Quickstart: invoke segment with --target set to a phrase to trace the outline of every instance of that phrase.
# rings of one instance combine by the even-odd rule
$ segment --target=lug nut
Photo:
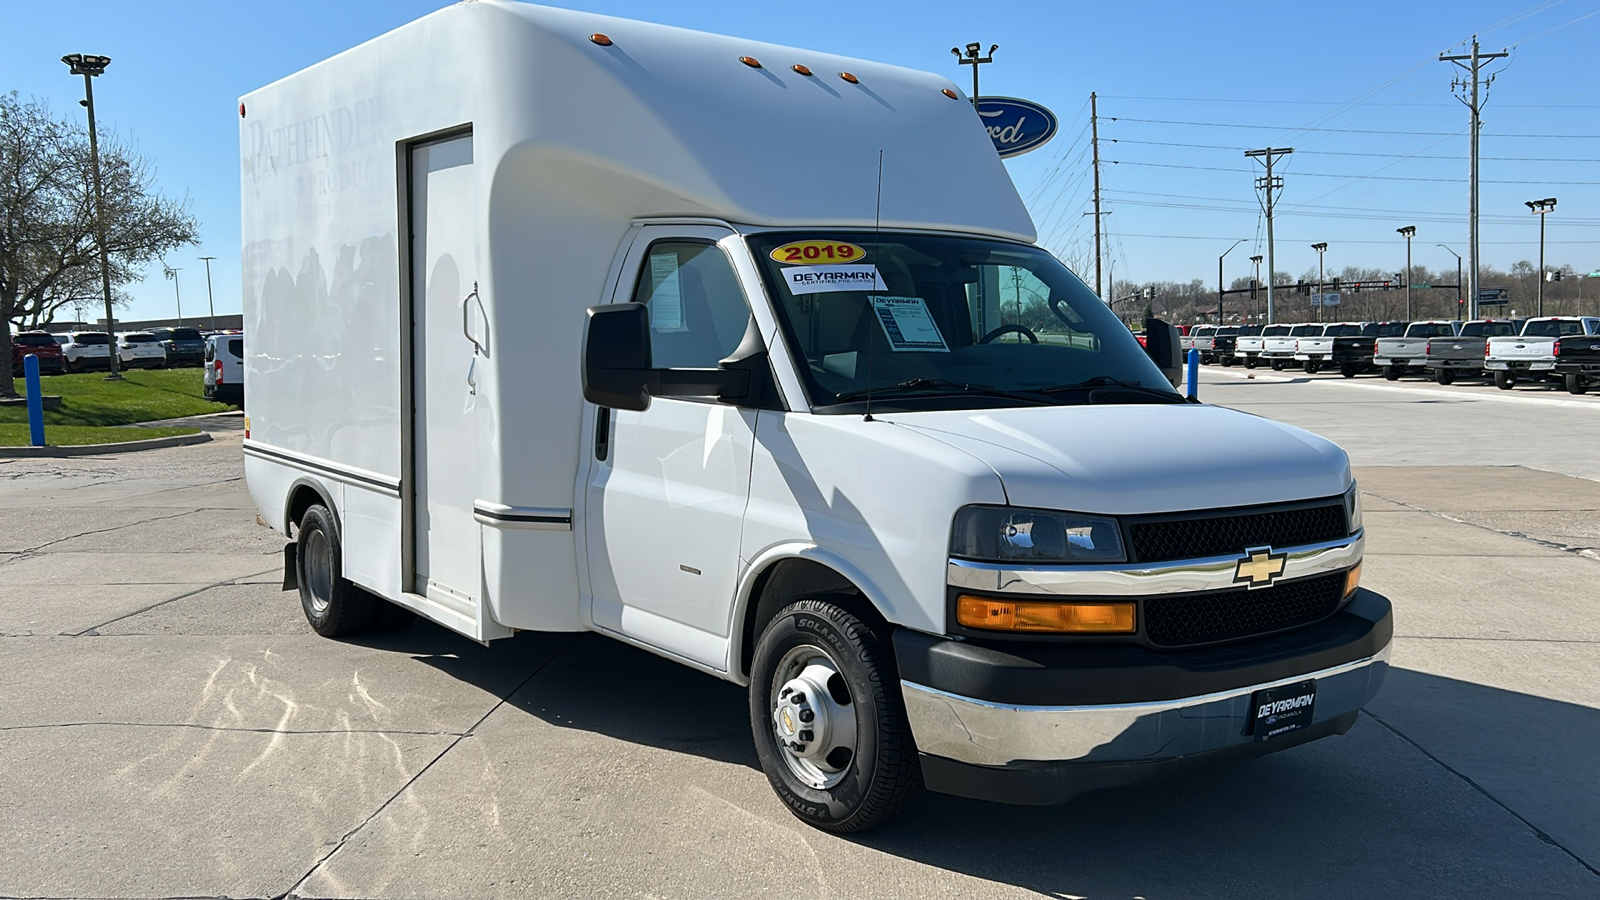
[[[812,731],[808,730],[803,730],[799,733],[799,737],[802,742],[809,742],[814,739],[814,735]]]
[[[794,694],[792,699],[795,704],[802,704],[806,703],[806,696],[804,692],[800,691],[796,691]]]
[[[792,692],[793,688],[787,687],[782,688],[779,695],[780,698],[784,698],[788,696]]]
[[[815,716],[814,712],[808,708],[799,710],[799,717],[802,722],[808,723],[814,720]]]

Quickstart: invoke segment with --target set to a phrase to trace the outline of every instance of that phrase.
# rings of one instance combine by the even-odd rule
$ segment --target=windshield
[[[1300,337],[1303,336],[1315,336],[1320,335],[1324,326],[1316,325],[1301,325],[1293,327],[1290,332],[1290,336]]]
[[[1461,337],[1475,337],[1508,336],[1516,334],[1516,328],[1509,322],[1475,322],[1464,325],[1460,334]]]
[[[1522,336],[1534,336],[1547,337],[1585,334],[1584,323],[1578,320],[1547,320],[1543,321],[1529,321],[1522,332]]]
[[[1095,294],[1053,257],[1038,248],[994,240],[925,235],[827,232],[758,234],[749,239],[814,407],[854,404],[872,387],[874,408],[931,409],[1022,404],[1182,401],[1130,332]],[[1133,390],[1095,390],[1122,385]]]
[[[1414,323],[1406,332],[1404,336],[1428,338],[1435,337],[1454,336],[1454,327],[1448,323]]]

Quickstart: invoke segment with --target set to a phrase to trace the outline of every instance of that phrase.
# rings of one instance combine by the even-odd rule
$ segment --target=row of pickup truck
[[[1195,325],[1183,339],[1184,348],[1198,351],[1202,364],[1241,365],[1252,369],[1264,363],[1276,371],[1295,366],[1312,375],[1325,367],[1336,368],[1348,379],[1365,372],[1379,372],[1390,381],[1409,375],[1431,377],[1440,384],[1450,384],[1459,378],[1491,377],[1498,388],[1510,390],[1521,380],[1554,380],[1576,395],[1600,385],[1600,317],[1563,316],[1524,319],[1434,320],[1411,322],[1354,322],[1221,326]]]

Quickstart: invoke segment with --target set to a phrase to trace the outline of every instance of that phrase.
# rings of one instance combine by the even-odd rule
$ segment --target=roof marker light
[[[761,63],[755,58],[747,56],[740,56],[739,61],[752,68],[762,68]]]
[[[246,106],[242,101],[239,105],[239,114],[242,119],[246,116]]]
[[[594,44],[605,47],[613,46],[613,40],[603,33],[594,33],[589,38]]]
[[[952,99],[960,99],[957,93],[950,89],[947,88],[942,90],[942,93],[946,96]]]
[[[813,74],[809,68],[800,64],[796,64],[792,66],[793,71],[804,76],[812,76]]]
[[[859,84],[859,79],[851,73],[847,72],[841,72],[840,77],[845,81],[852,84]]]

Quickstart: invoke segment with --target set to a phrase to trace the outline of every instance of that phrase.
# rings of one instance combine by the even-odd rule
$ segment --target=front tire
[[[920,767],[888,642],[853,613],[826,600],[806,599],[780,610],[763,632],[754,650],[749,694],[752,729],[758,757],[772,787],[795,816],[818,829],[838,834],[863,831],[893,819],[921,786]]]
[[[338,530],[331,512],[323,505],[312,505],[303,514],[298,527],[296,562],[302,608],[308,622],[316,633],[325,637],[338,637],[356,634],[369,629],[373,622],[375,597],[342,578],[342,546]]]
[[[1516,379],[1514,373],[1506,370],[1494,370],[1494,383],[1497,388],[1503,390],[1510,390],[1514,387]]]

